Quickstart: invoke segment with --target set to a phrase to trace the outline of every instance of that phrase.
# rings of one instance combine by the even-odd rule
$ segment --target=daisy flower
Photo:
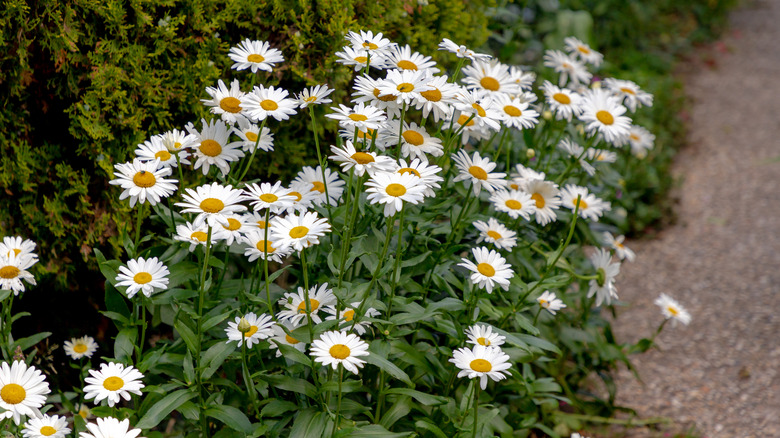
[[[241,138],[241,146],[244,151],[250,153],[254,151],[256,146],[262,150],[262,151],[267,152],[274,150],[274,138],[269,128],[265,127],[264,126],[258,142],[258,135],[260,132],[260,127],[256,124],[252,123],[247,119],[238,119],[238,127],[233,127],[233,132]]]
[[[136,202],[143,204],[148,201],[152,205],[156,205],[161,199],[169,196],[175,192],[177,180],[163,178],[171,173],[170,167],[158,168],[160,164],[159,160],[144,162],[136,158],[132,162],[116,164],[114,175],[117,178],[108,182],[112,185],[118,185],[124,190],[118,199],[123,200],[129,197],[131,207],[135,206]]]
[[[654,304],[660,307],[663,314],[666,319],[673,319],[673,325],[676,325],[678,321],[685,325],[689,324],[691,320],[691,317],[688,311],[681,306],[678,302],[667,295],[662,293],[654,302]]]
[[[312,207],[314,199],[318,196],[313,191],[314,189],[313,184],[302,182],[292,182],[288,188],[288,194],[293,197],[292,205],[287,208],[287,213],[301,212],[305,212]]]
[[[10,290],[14,292],[14,296],[18,296],[19,292],[25,292],[25,287],[22,280],[29,284],[34,286],[37,284],[32,274],[26,270],[37,263],[37,259],[33,258],[28,255],[21,255],[17,257],[14,251],[8,251],[6,256],[0,255],[0,290]]]
[[[231,130],[225,123],[220,120],[212,120],[208,122],[202,118],[202,131],[197,131],[191,122],[185,127],[190,134],[196,136],[194,147],[194,155],[196,158],[194,169],[202,168],[203,175],[207,175],[211,166],[213,165],[219,168],[223,176],[227,175],[230,170],[230,162],[239,161],[237,160],[245,155],[239,148],[242,142],[228,142]]]
[[[282,54],[279,50],[270,47],[269,42],[246,39],[238,44],[238,46],[231,48],[228,55],[234,62],[232,69],[241,70],[249,68],[254,74],[259,70],[271,72],[275,64],[285,61]]]
[[[328,283],[324,283],[318,287],[316,285],[309,289],[308,296],[309,313],[307,309],[306,292],[303,287],[298,287],[297,293],[285,293],[278,303],[284,308],[277,315],[278,320],[287,320],[295,326],[302,324],[309,314],[313,323],[318,324],[322,322],[319,312],[324,307],[336,304],[336,298],[332,291],[328,287]]]
[[[442,170],[442,168],[416,158],[408,163],[402,159],[399,162],[399,166],[395,173],[405,174],[410,173],[416,176],[422,180],[422,184],[426,187],[422,194],[426,197],[434,197],[435,195],[434,189],[440,189],[439,181],[440,182],[444,181],[442,177],[437,174]]]
[[[489,61],[475,61],[469,66],[463,68],[464,77],[463,81],[469,90],[476,90],[485,93],[507,93],[511,94],[519,92],[520,88],[510,75],[510,71],[508,66],[495,60]]]
[[[618,297],[615,285],[615,277],[619,274],[620,268],[620,263],[611,263],[611,254],[604,249],[598,248],[590,257],[591,262],[597,272],[598,278],[590,280],[589,284],[588,299],[596,294],[596,306],[600,306],[604,302],[609,305],[612,299],[617,299]]]
[[[225,241],[226,245],[231,246],[233,242],[238,240],[250,229],[254,229],[254,226],[249,226],[246,222],[246,215],[228,214],[226,217],[228,222],[228,226],[222,225],[222,229],[218,228],[212,232],[218,232],[220,239]]]
[[[245,187],[245,199],[251,201],[250,203],[255,211],[262,211],[269,208],[272,214],[278,214],[285,210],[293,204],[295,197],[289,194],[289,190],[283,186],[278,180],[275,184],[265,183],[258,184],[254,183]]]
[[[497,131],[500,129],[500,125],[499,120],[501,116],[497,110],[493,102],[488,95],[475,91],[471,91],[466,93],[461,93],[456,96],[457,100],[454,106],[461,111],[462,115],[469,117],[474,116],[472,120],[481,126]]]
[[[279,263],[290,254],[291,248],[284,246],[279,242],[272,239],[269,232],[268,240],[266,240],[266,233],[264,229],[259,229],[248,232],[238,240],[248,245],[244,250],[244,256],[248,257],[248,261],[252,262],[260,258],[265,258],[267,254],[268,260]]]
[[[355,49],[365,50],[373,55],[379,55],[393,45],[389,39],[383,37],[383,34],[379,31],[375,36],[372,31],[366,31],[360,30],[359,32],[349,31],[345,38]]]
[[[561,202],[557,185],[553,182],[541,180],[532,180],[526,183],[525,191],[529,194],[534,202],[534,211],[535,221],[543,226],[553,221],[557,220],[556,210],[560,208]]]
[[[194,190],[188,188],[183,195],[184,202],[175,203],[176,206],[183,207],[182,213],[197,213],[198,215],[193,222],[194,227],[199,227],[206,222],[213,229],[218,225],[229,226],[229,222],[226,215],[241,212],[247,209],[244,205],[238,203],[243,200],[243,191],[238,189],[233,189],[231,185],[223,186],[215,182],[214,183],[200,186]]]
[[[319,237],[324,236],[325,233],[331,231],[331,227],[326,218],[319,218],[317,212],[306,212],[298,216],[291,214],[283,218],[280,218],[271,224],[270,232],[271,240],[278,243],[282,246],[290,246],[295,250],[300,252],[305,248],[319,243]]]
[[[86,423],[87,432],[80,432],[79,438],[137,438],[142,431],[141,429],[131,429],[129,419],[125,419],[121,421],[112,417],[96,418],[96,424],[90,423]]]
[[[377,172],[365,183],[367,196],[367,200],[372,204],[384,204],[384,216],[388,217],[392,216],[403,208],[404,202],[408,202],[413,204],[417,204],[423,201],[426,188],[421,179],[412,173],[403,173]]]
[[[392,70],[387,73],[386,78],[379,82],[380,97],[391,95],[396,96],[396,102],[400,105],[408,105],[417,103],[422,92],[431,90],[427,80],[428,75],[426,71],[412,70],[406,70],[402,71],[396,70]]]
[[[559,86],[563,87],[570,81],[571,85],[586,84],[590,82],[592,75],[581,62],[574,59],[568,55],[558,50],[547,50],[544,56],[544,66],[554,69],[555,72],[559,73]]]
[[[521,182],[524,186],[529,182],[533,180],[543,180],[546,178],[546,174],[542,172],[526,167],[519,163],[515,167],[515,171],[512,176],[516,181]],[[513,189],[518,190],[519,188],[512,187]]]
[[[305,352],[306,344],[287,333],[291,333],[297,327],[288,321],[280,321],[271,327],[273,334],[269,339],[270,349],[277,349],[276,353],[276,357],[283,356],[278,346],[279,345],[287,345],[295,348],[301,352]]]
[[[464,331],[468,338],[466,342],[474,345],[491,346],[497,347],[505,343],[505,337],[497,333],[493,333],[493,327],[489,325],[485,325],[475,324]]]
[[[603,233],[603,237],[605,244],[614,249],[617,257],[621,260],[627,260],[632,263],[636,257],[635,253],[630,249],[624,245],[625,236],[621,235],[616,237],[608,232]]]
[[[631,118],[623,115],[626,111],[625,107],[619,104],[617,100],[606,91],[602,89],[595,89],[587,92],[583,97],[581,105],[581,112],[578,117],[581,121],[585,122],[585,129],[587,133],[591,135],[600,134],[609,143],[618,145],[624,142],[626,137],[628,137],[631,124]]]
[[[235,317],[235,322],[228,322],[228,328],[225,329],[228,339],[227,343],[237,340],[239,347],[245,341],[247,348],[252,348],[253,345],[258,343],[262,340],[269,338],[273,333],[272,327],[274,323],[270,315],[264,314],[257,316],[255,313],[251,312],[241,317]],[[248,326],[247,332],[243,333],[238,329],[243,320]]]
[[[208,228],[205,223],[204,223],[197,227],[193,226],[189,221],[185,224],[180,224],[176,226],[177,235],[174,236],[174,240],[186,242],[190,243],[189,250],[191,252],[199,245],[206,245],[208,238]],[[212,231],[211,242],[212,247],[216,242],[220,240],[218,235]]]
[[[386,129],[382,133],[383,143],[394,146],[398,144],[399,140],[399,131],[401,134],[400,138],[401,146],[401,153],[402,157],[417,158],[424,161],[428,161],[427,154],[438,157],[443,155],[443,147],[441,139],[429,135],[424,128],[419,126],[415,122],[409,123],[403,122],[403,128],[399,127],[401,120],[391,122]]]
[[[558,299],[554,293],[546,291],[537,298],[537,301],[541,308],[545,309],[553,315],[555,315],[557,311],[563,308],[568,307],[561,301],[563,300]]]
[[[317,166],[316,169],[309,166],[304,166],[293,181],[295,183],[306,183],[312,185],[311,191],[316,195],[313,199],[314,204],[319,206],[326,203],[330,205],[337,205],[340,198],[344,190],[345,183],[336,172],[333,172],[326,167],[324,173],[325,177],[323,180],[323,172],[321,166]],[[326,183],[327,185],[327,196],[326,193]]]
[[[338,313],[333,305],[324,308],[323,311],[331,315],[325,318],[328,320],[333,320],[337,319],[337,312],[339,321],[341,321],[340,326],[340,331],[349,331],[353,329],[359,335],[363,335],[366,331],[366,327],[370,326],[371,322],[366,320],[354,321],[356,310],[360,308],[361,302],[354,302],[350,304],[350,307],[345,308]],[[364,313],[363,317],[372,318],[380,315],[380,312],[373,308],[368,308]]]
[[[278,121],[288,120],[290,116],[297,113],[297,101],[288,97],[288,91],[280,88],[275,88],[272,86],[266,88],[262,85],[254,87],[253,91],[247,94],[242,102],[246,113],[249,117],[255,121],[262,121],[269,117],[271,117]]]
[[[513,219],[521,217],[525,220],[530,220],[530,215],[535,213],[534,202],[529,194],[521,190],[502,190],[497,190],[490,196],[490,200],[493,204],[494,208],[498,211],[506,213]]]
[[[575,37],[565,37],[564,42],[565,49],[571,56],[575,56],[579,59],[596,67],[597,67],[603,62],[603,55],[600,53],[592,49],[591,47]]]
[[[84,357],[90,358],[98,349],[98,345],[92,337],[88,336],[84,336],[80,338],[72,338],[68,341],[64,341],[64,352],[74,360],[78,360]]]
[[[0,408],[6,410],[0,414],[0,418],[12,418],[16,425],[21,424],[21,417],[26,416],[32,418],[38,418],[42,416],[39,409],[45,404],[47,396],[50,392],[49,385],[45,380],[45,376],[35,367],[28,367],[24,361],[15,361],[10,365],[4,361],[0,366]]]
[[[472,349],[462,348],[453,351],[453,357],[449,361],[462,370],[458,373],[458,377],[479,378],[481,389],[486,389],[488,376],[494,381],[499,381],[506,378],[509,373],[507,370],[513,366],[509,362],[509,356],[503,352],[499,347],[476,345]]]
[[[639,105],[649,107],[653,106],[653,95],[644,91],[635,83],[631,81],[612,78],[608,78],[603,81],[603,86],[614,94],[631,112],[635,112]]]
[[[331,151],[335,154],[328,157],[339,163],[343,171],[346,172],[353,168],[356,175],[362,177],[367,170],[371,176],[378,171],[391,171],[394,165],[394,160],[389,157],[377,154],[373,152],[362,151],[358,152],[354,147],[352,142],[347,140],[342,148],[335,146],[331,146]]]
[[[541,88],[545,96],[545,100],[551,111],[555,114],[556,120],[566,120],[570,122],[573,116],[579,115],[581,110],[580,105],[583,97],[571,90],[557,87],[548,81],[544,81]]]
[[[578,213],[580,217],[597,221],[600,216],[606,211],[611,210],[610,203],[601,200],[588,192],[587,188],[568,183],[560,192],[560,196],[564,207],[574,210],[579,203]]]
[[[120,397],[128,401],[131,399],[130,393],[141,395],[141,390],[145,385],[139,380],[144,378],[144,375],[131,366],[127,366],[117,363],[102,363],[99,371],[93,370],[89,370],[90,377],[85,377],[85,383],[89,384],[84,387],[85,399],[94,399],[94,403],[98,404],[104,399],[108,399],[108,405],[111,407],[120,402]]]
[[[459,45],[447,38],[443,38],[438,46],[440,50],[451,52],[460,58],[467,58],[473,61],[485,61],[490,60],[492,56],[485,54],[475,52],[463,45]]]
[[[442,125],[447,127],[451,125],[455,132],[460,133],[462,145],[466,145],[470,140],[474,140],[476,142],[486,139],[490,137],[490,128],[485,125],[481,125],[475,122],[473,114],[463,113],[459,111],[453,111],[452,117],[448,117]]]
[[[315,361],[325,366],[331,365],[335,371],[340,363],[347,370],[358,375],[358,368],[362,368],[366,361],[357,358],[360,356],[369,356],[368,344],[362,340],[355,334],[337,331],[330,331],[322,334],[319,339],[313,341],[310,352]]]
[[[178,152],[178,162],[176,155],[172,154],[163,142],[162,136],[156,135],[143,143],[138,145],[138,149],[134,152],[137,158],[143,162],[153,162],[159,160],[159,167],[177,167],[179,163],[190,165],[188,158],[189,154],[185,149]]]
[[[210,109],[211,113],[219,115],[223,121],[229,124],[235,124],[237,120],[244,118],[242,105],[242,100],[246,94],[240,90],[240,82],[236,79],[232,82],[229,90],[224,82],[220,79],[216,87],[207,87],[206,92],[212,99],[200,99]]]
[[[461,91],[461,87],[455,84],[448,82],[448,76],[437,76],[429,75],[427,84],[431,89],[420,93],[420,97],[417,102],[416,109],[421,110],[423,118],[427,118],[429,114],[433,114],[434,121],[438,122],[449,117],[452,110],[451,105],[456,101],[456,97]]]
[[[24,239],[19,236],[5,236],[0,244],[0,257],[5,256],[9,256],[13,253],[16,257],[33,259],[36,264],[38,260],[38,255],[34,252],[36,247],[36,243],[29,239]]]
[[[641,159],[647,156],[647,152],[654,147],[655,136],[646,129],[640,126],[632,125],[629,131],[628,142],[633,155]]]
[[[519,99],[523,102],[528,102],[528,103],[536,101],[536,94],[531,91],[533,83],[536,78],[536,74],[532,72],[523,70],[519,67],[515,66],[509,66],[509,74],[512,81],[520,88],[519,92],[514,93],[514,97]]]
[[[25,438],[39,438],[43,437],[64,438],[71,432],[71,429],[67,427],[68,423],[66,417],[42,415],[42,417],[29,419],[24,425],[22,433]]]
[[[507,291],[510,283],[509,279],[513,276],[511,265],[507,264],[504,258],[495,250],[489,250],[486,247],[472,248],[472,253],[477,263],[475,263],[465,258],[461,258],[463,262],[457,265],[462,266],[473,272],[470,276],[472,283],[476,284],[481,288],[485,288],[490,295],[495,284]]]
[[[132,298],[139,290],[148,298],[157,289],[162,290],[167,289],[169,272],[168,268],[155,257],[147,259],[142,257],[129,260],[126,266],[119,266],[119,273],[116,278],[116,287],[127,287],[126,294],[128,298]]]
[[[476,243],[480,243],[484,241],[489,243],[493,243],[497,248],[509,250],[516,246],[517,242],[516,233],[508,229],[494,218],[489,218],[487,223],[483,221],[477,221],[473,222],[473,225],[480,233],[479,237]],[[530,196],[528,198],[530,201]]]
[[[568,138],[563,138],[557,146],[571,156],[578,160],[583,169],[587,174],[591,176],[595,175],[596,169],[590,163],[586,161],[584,157],[585,153],[585,149],[581,146],[575,142]]]
[[[383,84],[381,80],[372,78],[367,75],[357,76],[354,84],[353,103],[365,103],[386,113],[387,117],[394,117],[399,116],[401,112],[401,108],[398,103],[398,96],[394,94],[381,94],[379,86]],[[348,130],[349,138],[353,136],[354,130]],[[367,135],[369,142],[372,135]]]
[[[332,102],[332,100],[327,97],[336,89],[331,89],[326,85],[319,85],[318,85],[304,89],[301,93],[296,96],[298,102],[299,108],[305,108],[309,105],[318,105]]]
[[[617,154],[611,151],[600,149],[594,149],[592,148],[587,150],[586,155],[587,158],[595,162],[608,163],[614,163],[617,159]]]
[[[265,230],[267,224],[265,218],[265,214],[260,212],[249,212],[244,215],[243,221],[247,227],[246,232],[254,231],[258,230]],[[268,222],[271,223],[276,219],[276,215],[270,215]]]
[[[175,129],[161,134],[160,137],[162,143],[171,153],[179,155],[180,159],[186,158],[190,154],[185,151],[189,148],[194,148],[199,142],[199,137],[196,135]]]
[[[462,149],[451,156],[459,170],[459,174],[453,180],[454,182],[463,181],[468,181],[472,186],[474,194],[478,196],[482,188],[491,193],[500,188],[504,187],[506,174],[498,172],[492,173],[490,172],[496,168],[497,164],[492,162],[487,158],[482,158],[476,150],[471,157]]]
[[[339,121],[339,125],[345,128],[354,130],[356,128],[363,130],[374,129],[379,129],[380,125],[385,122],[386,118],[384,112],[379,109],[368,105],[364,105],[362,102],[357,104],[352,108],[340,104],[339,107],[330,107],[336,113],[332,114],[326,114],[326,117]]]
[[[388,50],[384,57],[383,56],[385,69],[410,70],[427,70],[434,74],[440,71],[430,56],[425,56],[411,50],[409,45],[402,46],[396,45]]]
[[[522,102],[517,98],[512,98],[508,95],[501,93],[497,93],[492,95],[495,105],[499,110],[499,118],[505,126],[519,130],[532,128],[539,123],[538,119],[539,113],[533,109],[529,109],[529,103]]]
[[[368,65],[372,67],[380,69],[384,67],[384,62],[383,57],[373,54],[369,55],[369,51],[362,49],[355,49],[346,45],[341,51],[337,51],[334,55],[338,58],[335,62],[354,67],[355,72],[363,69]]]

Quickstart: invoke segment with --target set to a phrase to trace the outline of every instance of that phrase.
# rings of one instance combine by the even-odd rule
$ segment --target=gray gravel
[[[693,425],[702,436],[713,438],[780,437],[780,247],[780,23],[780,0],[749,2],[731,16],[731,30],[722,42],[711,47],[707,55],[716,61],[713,67],[698,62],[686,77],[686,90],[692,100],[689,145],[677,156],[674,173],[684,181],[678,191],[677,224],[663,231],[656,240],[629,243],[638,255],[636,263],[624,263],[618,282],[619,297],[628,304],[616,322],[616,334],[625,342],[649,335],[662,318],[653,301],[661,292],[671,295],[690,311],[693,319],[689,326],[667,327],[658,339],[659,349],[634,358],[645,385],[636,381],[627,370],[620,373],[618,402],[636,409],[642,417],[664,416],[674,420],[674,431],[686,430]],[[631,430],[627,436],[665,436],[656,432]]]

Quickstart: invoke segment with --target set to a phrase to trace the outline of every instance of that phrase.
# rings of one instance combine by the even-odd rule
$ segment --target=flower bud
[[[532,148],[528,148],[526,151],[526,157],[530,159],[535,157],[535,150]]]
[[[543,110],[542,117],[546,120],[551,120],[552,118],[552,112],[548,110],[544,111]]]
[[[251,327],[251,325],[246,319],[242,317],[239,322],[237,326],[238,331],[242,333],[246,333],[250,331]]]

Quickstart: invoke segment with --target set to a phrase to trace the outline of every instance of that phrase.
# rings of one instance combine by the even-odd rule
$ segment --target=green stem
[[[538,319],[542,311],[542,307],[540,305],[540,307],[537,311],[533,321],[532,325],[536,326]]]
[[[142,355],[145,342],[146,322],[146,309],[144,305],[144,299],[143,295],[139,295],[139,311],[141,315],[141,327],[140,338],[138,343],[137,358],[137,363],[141,363]]]
[[[268,239],[268,235],[270,226],[269,222],[270,218],[270,207],[266,211],[265,219],[264,236],[264,256],[263,265],[265,280],[265,289],[267,298],[267,302],[269,310],[270,315],[274,315],[273,304],[271,301],[269,280],[268,259],[268,248],[269,244]]]
[[[479,396],[480,386],[475,379],[475,393],[473,406],[474,410],[473,423],[472,438],[475,438],[477,433],[478,419],[478,412]]]
[[[134,240],[133,251],[134,252],[133,257],[135,257],[139,254],[138,248],[138,244],[140,236],[140,231],[141,225],[143,218],[145,203],[141,203],[138,207],[137,214],[137,218],[136,223]]]
[[[386,315],[390,316],[391,314],[397,281],[398,271],[400,267],[400,262],[402,258],[403,248],[402,241],[402,237],[404,229],[405,203],[402,207],[400,214],[397,242],[396,253],[391,281],[390,299],[389,300]]]
[[[402,148],[403,140],[403,128],[405,117],[407,104],[404,102],[402,105],[401,113],[401,117],[399,121],[399,134],[397,147],[395,159],[398,160],[400,157]]]
[[[328,212],[328,218],[332,217],[331,207],[327,181],[325,170],[326,168],[325,162],[323,160],[320,149],[317,129],[316,120],[314,113],[314,107],[310,105],[309,110],[310,118],[315,141],[315,146],[320,167],[321,171],[322,180],[326,197],[326,208]]]
[[[305,309],[306,311],[308,329],[310,337],[312,343],[314,339],[313,324],[311,316],[312,311],[309,293],[308,273],[308,269],[306,261],[306,252],[304,247],[300,252],[301,266],[304,282]]]
[[[258,131],[258,135],[251,156],[236,182],[237,185],[240,184],[243,179],[250,168],[259,147],[258,147],[267,118],[262,120],[262,122]]]
[[[382,266],[382,262],[386,257],[393,231],[393,226],[396,215],[387,218],[386,235],[382,251],[379,258],[377,260],[377,265],[374,270],[369,285],[361,298],[361,303],[356,310],[356,314],[353,318],[353,323],[349,330],[354,330],[354,328],[359,316],[364,314],[367,301],[372,289],[376,282]]]
[[[250,374],[247,363],[246,333],[242,333],[242,371],[245,382],[246,387],[250,397],[251,403],[253,405],[255,404],[256,394],[253,381]]]
[[[176,151],[175,156],[176,156],[178,173],[179,175],[179,191],[183,191],[184,187],[184,183],[182,166],[180,157],[179,155],[180,151]]]
[[[332,431],[330,436],[335,436],[335,435],[340,418],[341,403],[342,397],[342,390],[343,372],[344,368],[342,364],[339,368],[338,392],[336,417],[334,422]]]
[[[202,319],[206,292],[205,285],[208,268],[211,246],[212,227],[208,226],[207,238],[203,266],[200,277],[199,290],[197,330],[198,347],[202,346]],[[196,379],[198,387],[198,392],[200,408],[201,435],[208,437],[210,434],[208,423],[205,413],[206,408],[205,404],[205,400],[203,396],[203,384],[201,378],[201,355],[199,350],[195,356],[196,364]]]

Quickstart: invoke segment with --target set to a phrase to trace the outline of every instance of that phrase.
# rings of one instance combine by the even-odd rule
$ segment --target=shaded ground
[[[679,189],[678,223],[662,232],[656,240],[631,244],[638,256],[634,264],[624,263],[618,282],[619,297],[628,304],[617,321],[615,332],[625,341],[649,335],[662,318],[653,301],[661,292],[671,295],[690,311],[694,321],[688,326],[669,327],[657,338],[660,349],[634,358],[645,385],[636,382],[626,370],[620,374],[618,403],[635,408],[642,417],[665,416],[674,420],[677,432],[694,426],[701,435],[710,438],[780,437],[780,226],[780,21],[780,1],[750,1],[731,15],[731,34],[712,49],[711,61],[695,68],[686,78],[686,90],[692,100],[689,146],[677,156],[675,174],[684,181]],[[633,429],[627,436],[664,436]]]

